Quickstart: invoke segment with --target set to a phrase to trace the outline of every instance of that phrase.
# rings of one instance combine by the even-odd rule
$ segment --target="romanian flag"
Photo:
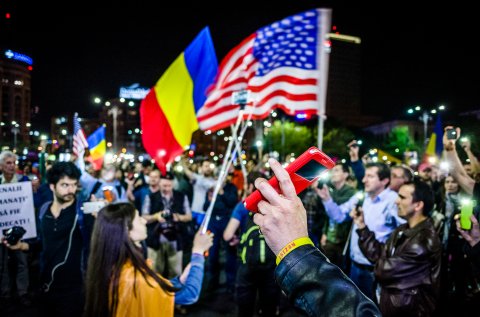
[[[140,112],[143,144],[147,152],[155,161],[160,170],[165,173],[167,164],[171,162],[184,151],[184,148],[190,144],[192,133],[198,129],[197,112],[203,105],[206,99],[206,91],[213,82],[216,74],[218,65],[212,41],[208,27],[205,27],[187,48],[177,58],[160,78],[141,103]]]
[[[438,114],[436,123],[425,152],[424,160],[428,158],[429,157],[435,157],[440,158],[442,154],[443,148],[443,129],[440,114]]]
[[[101,126],[87,138],[87,142],[89,147],[89,154],[88,161],[91,162],[95,170],[100,170],[102,167],[104,158],[106,151],[105,128],[104,124]]]

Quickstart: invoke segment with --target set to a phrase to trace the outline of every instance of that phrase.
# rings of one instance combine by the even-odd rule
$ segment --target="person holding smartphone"
[[[476,267],[480,267],[480,227],[479,222],[475,215],[471,215],[470,219],[472,223],[472,228],[469,230],[465,230],[461,228],[460,219],[460,215],[456,215],[455,217],[457,229],[462,236],[468,244],[465,249],[466,255],[474,262]]]
[[[445,132],[443,136],[444,154],[446,160],[450,166],[450,172],[456,180],[460,186],[467,194],[472,195],[475,200],[480,201],[480,183],[475,182],[475,180],[468,175],[463,166],[456,150],[456,141],[460,138],[461,134],[461,130],[459,127],[447,126],[445,128]],[[451,133],[452,129],[455,129],[455,134]]]
[[[336,316],[340,313],[346,316],[380,316],[380,312],[374,303],[364,295],[352,281],[336,266],[330,263],[326,257],[316,248],[308,237],[308,232],[305,208],[296,194],[296,190],[288,173],[277,160],[270,159],[269,163],[278,180],[280,192],[277,192],[264,178],[257,178],[254,185],[261,193],[263,198],[258,204],[259,212],[254,215],[254,221],[259,227],[268,245],[276,256],[277,267],[275,271],[276,280],[294,307],[309,316]]]
[[[480,273],[478,261],[478,245],[473,249],[470,241],[476,241],[475,237],[478,232],[472,219],[472,229],[468,230],[460,228],[460,213],[454,216],[456,221],[458,217],[457,236],[457,244],[451,247],[456,251],[457,256],[448,261],[452,267],[451,272],[455,274],[453,282],[456,284],[446,300],[440,301],[444,306],[444,310],[453,314],[475,310],[480,297]],[[480,202],[480,184],[467,174],[461,162],[456,149],[456,143],[461,137],[461,129],[458,127],[446,126],[443,138],[444,150],[444,155],[446,160],[450,166],[449,170],[451,175],[466,194],[471,195],[470,199]],[[478,221],[478,212],[474,212],[470,218],[476,218]],[[458,240],[458,232],[466,241]],[[453,136],[451,129],[455,129],[455,139]]]
[[[328,220],[323,229],[323,234],[321,238],[321,246],[324,253],[329,259],[333,263],[347,271],[348,267],[347,267],[343,252],[345,245],[348,241],[351,224],[351,219],[347,219],[344,221],[338,222],[329,217]],[[350,169],[345,163],[337,162],[330,172],[331,174],[331,188],[324,186],[318,187],[316,190],[318,196],[327,201],[331,199],[334,203],[340,205],[346,202],[355,195],[356,190],[345,183],[350,173]]]
[[[395,229],[385,243],[379,242],[376,238],[376,233],[365,224],[363,212],[353,211],[350,214],[356,226],[356,232],[359,238],[358,243],[362,252],[370,262],[374,263],[374,270],[375,278],[379,285],[377,289],[380,310],[384,316],[431,316],[436,308],[440,280],[441,248],[441,242],[435,230],[433,222],[429,215],[434,207],[434,195],[430,186],[420,180],[416,180],[411,183],[406,183],[400,187],[396,203],[398,207],[398,215],[407,221]]]

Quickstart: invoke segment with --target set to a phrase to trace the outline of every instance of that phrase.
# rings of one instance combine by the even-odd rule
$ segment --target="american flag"
[[[200,129],[214,131],[235,123],[241,106],[232,103],[232,93],[242,90],[248,90],[250,96],[244,111],[244,119],[251,113],[251,119],[262,119],[269,115],[272,109],[279,108],[289,115],[294,115],[298,113],[311,114],[317,114],[319,107],[319,87],[320,69],[319,65],[320,31],[325,32],[331,27],[323,25],[321,19],[332,12],[328,9],[314,9],[288,17],[258,30],[229,52],[220,65],[215,84],[211,89],[204,105],[196,114]]]
[[[78,115],[78,113],[74,113],[73,124],[74,128],[73,141],[73,152],[77,157],[80,153],[84,152],[88,145],[85,135],[82,128],[81,127]]]

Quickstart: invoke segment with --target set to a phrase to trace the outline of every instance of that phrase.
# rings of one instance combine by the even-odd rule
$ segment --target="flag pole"
[[[233,125],[231,125],[231,130],[232,136],[235,142],[236,150],[237,151],[240,158],[240,163],[245,185],[247,182],[247,176],[248,174],[242,159],[241,158],[241,148],[240,141],[242,140],[239,140],[235,132],[234,131]]]
[[[223,184],[223,182],[226,177],[226,171],[230,164],[230,156],[233,156],[237,149],[235,148],[232,154],[232,149],[234,141],[234,137],[233,137],[236,133],[242,121],[243,114],[243,110],[240,110],[235,124],[232,130],[232,138],[229,142],[227,148],[219,175],[212,197],[212,199],[207,210],[203,221],[201,227],[202,227],[201,231],[202,235],[206,233],[211,217],[214,205],[220,189]]]
[[[319,39],[317,45],[317,66],[319,70],[318,101],[319,108],[318,109],[318,131],[317,144],[319,149],[322,149],[323,143],[324,122],[326,118],[326,97],[328,82],[329,53],[325,47],[325,43],[327,39],[327,30],[330,30],[331,24],[331,9],[318,9],[318,17]]]
[[[208,208],[201,226],[201,233],[205,234],[207,230],[211,217],[214,205],[220,189],[225,179],[227,174],[226,172],[228,168],[233,161],[234,156],[237,151],[241,152],[238,143],[232,151],[232,149],[235,139],[243,139],[245,132],[248,127],[248,123],[253,115],[253,105],[246,120],[246,124],[243,125],[238,138],[237,136],[237,132],[242,122],[244,115],[244,110],[249,98],[249,90],[242,90],[232,94],[232,104],[239,104],[240,108],[235,125],[232,130],[232,137],[228,145],[216,185],[213,192],[212,199]]]

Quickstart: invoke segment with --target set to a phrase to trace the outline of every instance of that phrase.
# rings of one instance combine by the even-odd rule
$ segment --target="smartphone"
[[[85,214],[91,214],[91,213],[100,211],[106,204],[106,202],[104,201],[94,201],[92,202],[84,202],[82,207],[84,215]]]
[[[358,200],[355,206],[355,212],[357,216],[360,216],[360,210],[358,209],[362,208],[365,197],[365,196],[364,192],[360,192],[362,191],[358,192],[355,195]]]
[[[301,192],[319,178],[323,172],[334,167],[335,165],[331,158],[315,147],[311,147],[285,168],[289,174],[295,188],[297,194]],[[258,203],[264,198],[258,190],[256,190],[244,200],[244,205],[246,209],[252,212],[258,212]],[[269,184],[278,192],[280,192],[279,182],[275,176],[269,180]]]
[[[327,173],[325,173],[320,176],[322,177],[319,177],[317,185],[317,188],[322,189],[323,189],[324,185],[326,185],[328,186],[330,180],[329,179],[329,174]]]
[[[460,225],[461,229],[466,230],[470,230],[472,227],[472,223],[470,218],[473,213],[473,201],[471,200],[467,200],[462,202],[462,204],[460,212]]]
[[[452,140],[456,140],[457,136],[456,129],[452,128],[450,128],[446,130],[447,138],[447,139]]]

